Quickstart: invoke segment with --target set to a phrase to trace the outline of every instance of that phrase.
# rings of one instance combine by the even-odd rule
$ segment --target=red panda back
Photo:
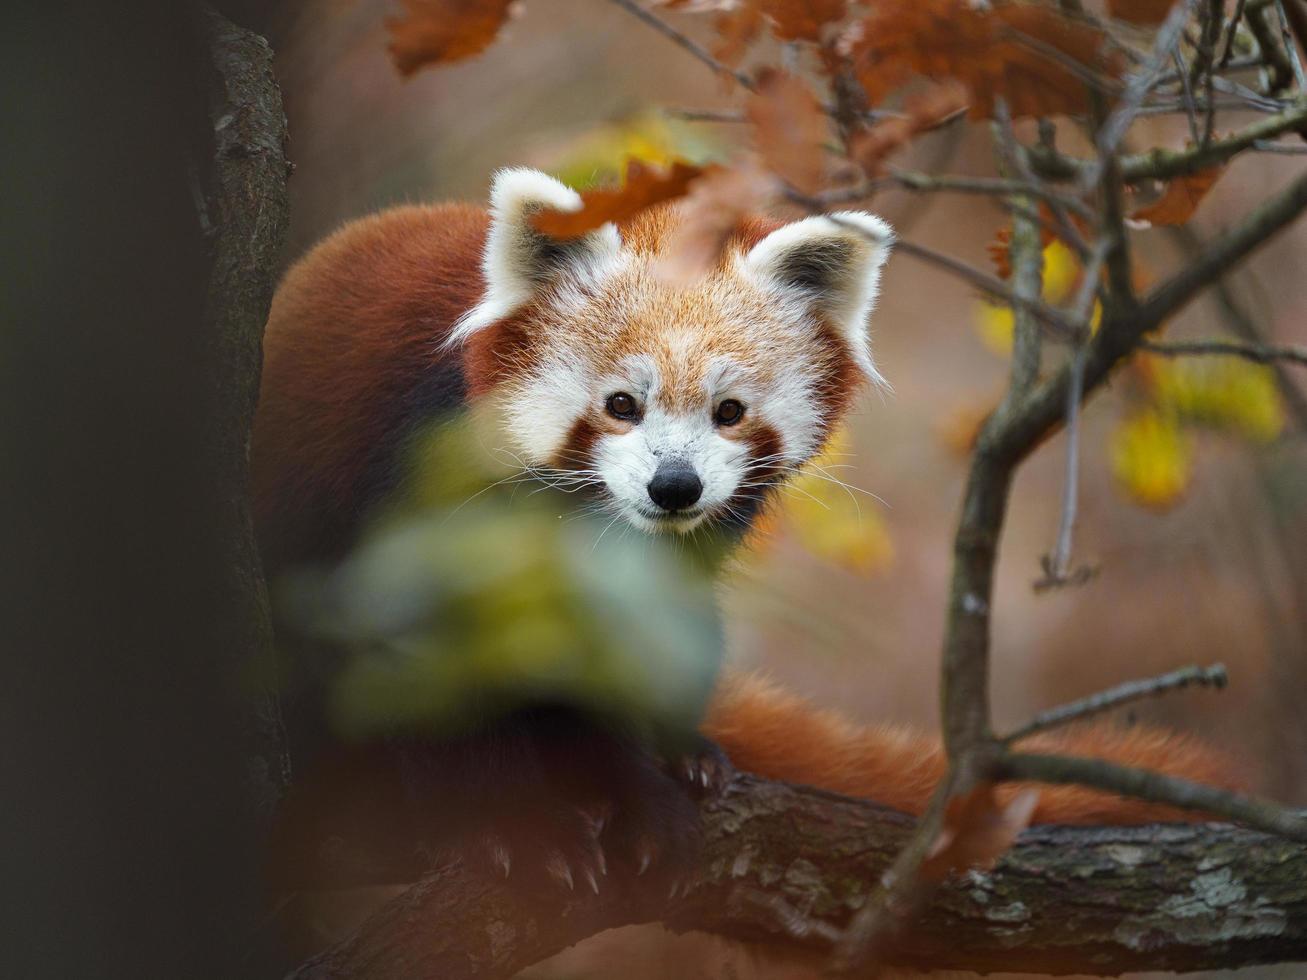
[[[252,444],[253,495],[260,542],[270,566],[330,553],[346,544],[374,488],[385,453],[395,451],[411,414],[455,406],[464,396],[459,356],[441,349],[450,327],[479,297],[483,289],[480,255],[489,225],[485,211],[469,204],[400,207],[353,222],[318,244],[288,271],[273,301],[264,343],[264,370]]]

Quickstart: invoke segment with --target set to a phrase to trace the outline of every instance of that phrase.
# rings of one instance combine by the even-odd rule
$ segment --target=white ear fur
[[[491,222],[481,262],[487,288],[480,301],[456,323],[447,342],[455,344],[522,306],[542,287],[567,270],[578,271],[590,278],[600,277],[604,263],[619,256],[622,242],[615,226],[611,222],[578,238],[565,241],[553,240],[532,228],[529,219],[541,209],[575,212],[584,205],[579,193],[544,173],[526,167],[499,170],[494,177],[490,198]]]
[[[781,227],[764,238],[745,256],[745,268],[753,275],[771,287],[802,298],[821,312],[846,340],[857,363],[874,383],[885,384],[872,359],[867,320],[876,303],[881,269],[891,250],[895,236],[887,222],[865,212],[847,211],[807,218]]]

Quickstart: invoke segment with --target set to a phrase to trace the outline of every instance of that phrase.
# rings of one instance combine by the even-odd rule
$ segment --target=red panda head
[[[544,473],[561,469],[593,486],[611,509],[641,530],[686,532],[706,522],[746,524],[766,492],[818,452],[859,389],[883,382],[872,359],[867,323],[893,236],[888,224],[864,212],[846,212],[779,225],[756,221],[736,235],[713,270],[693,284],[670,282],[657,265],[685,204],[655,208],[619,228],[610,224],[573,241],[550,240],[534,230],[528,218],[542,207],[572,212],[582,205],[576,192],[540,172],[518,169],[498,173],[491,194],[491,224],[483,255],[484,294],[455,327],[449,342],[463,345],[470,393],[493,398],[525,464]]]

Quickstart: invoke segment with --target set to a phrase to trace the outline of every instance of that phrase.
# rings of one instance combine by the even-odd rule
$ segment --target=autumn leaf
[[[1049,234],[1043,249],[1043,267],[1041,298],[1045,303],[1056,306],[1068,300],[1079,283],[1082,272],[1082,266],[1070,248]],[[976,326],[982,342],[996,354],[1007,356],[1012,350],[1015,322],[1013,310],[1009,305],[983,299],[978,303]],[[1091,332],[1096,332],[1101,321],[1102,305],[1095,301],[1090,318]],[[1006,242],[1010,236],[1002,234],[1008,230],[1003,228],[998,241]],[[999,267],[1005,277],[1010,275],[1010,268]],[[991,255],[995,253],[996,245],[990,244]]]
[[[672,233],[655,267],[655,273],[665,281],[683,285],[693,282],[709,271],[717,262],[726,243],[745,218],[765,209],[779,193],[779,181],[751,158],[730,168],[714,168],[692,181],[683,217]]]
[[[407,77],[426,66],[457,61],[478,55],[492,43],[514,11],[514,0],[403,0],[404,15],[386,20],[390,36],[389,50],[393,62],[402,76]]]
[[[969,94],[965,86],[953,79],[933,84],[923,92],[915,93],[906,99],[902,114],[882,120],[854,135],[851,141],[851,155],[869,175],[878,173],[885,158],[922,132],[932,129],[969,105]]]
[[[1159,199],[1151,204],[1137,210],[1129,216],[1133,222],[1143,222],[1153,225],[1177,225],[1188,222],[1205,196],[1223,172],[1223,167],[1213,167],[1172,179]]]
[[[656,204],[684,196],[695,178],[719,169],[715,166],[701,167],[678,161],[666,169],[651,167],[633,159],[628,162],[623,186],[612,188],[598,188],[582,192],[583,205],[579,210],[571,212],[548,210],[533,216],[532,225],[541,233],[557,239],[576,238],[609,222],[619,223]]]
[[[827,25],[834,25],[843,20],[847,10],[847,0],[754,0],[756,6],[760,7],[771,21],[773,35],[781,41],[802,41],[819,42],[823,40],[823,32]]]
[[[799,191],[811,194],[822,189],[826,172],[826,142],[829,137],[828,123],[819,101],[808,84],[796,76],[772,68],[759,73],[756,92],[747,101],[746,113],[753,126],[754,143],[767,166]]]
[[[711,48],[713,55],[726,65],[734,67],[739,64],[749,47],[762,31],[766,19],[761,10],[755,3],[744,3],[718,14],[714,21],[714,27],[718,38]]]
[[[1136,413],[1122,423],[1111,436],[1110,454],[1113,473],[1118,483],[1135,502],[1147,507],[1163,510],[1175,505],[1190,483],[1192,459],[1192,441],[1180,428],[1176,414],[1150,407]]]
[[[1234,432],[1255,442],[1268,443],[1279,436],[1285,424],[1284,408],[1273,370],[1267,366],[1255,364],[1236,357],[1168,358],[1146,355],[1138,358],[1140,371],[1156,405],[1184,421]]]
[[[986,870],[993,867],[1010,848],[1019,834],[1028,827],[1040,796],[1036,790],[1022,790],[1006,802],[1002,801],[993,783],[984,782],[969,792],[953,797],[948,803],[942,828],[920,869],[920,877],[927,882],[938,883],[952,872],[976,868]]]
[[[854,67],[871,103],[876,105],[912,78],[956,79],[970,90],[972,118],[991,118],[995,100],[1003,96],[1014,116],[1083,113],[1089,109],[1088,89],[1082,74],[1098,72],[1119,73],[1119,59],[1107,56],[1104,33],[1049,7],[1012,3],[981,5],[962,0],[915,0],[910,2],[878,4],[861,24],[861,30],[849,48]],[[1067,64],[1083,66],[1074,71]]]
[[[806,464],[789,484],[789,489],[770,511],[764,532],[749,536],[755,557],[769,547],[769,537],[780,526],[786,527],[810,554],[858,575],[870,576],[882,571],[894,560],[894,546],[880,512],[871,498],[861,500],[855,496],[856,488],[847,487],[838,480],[837,469],[848,456],[849,434],[841,428],[818,457]]]

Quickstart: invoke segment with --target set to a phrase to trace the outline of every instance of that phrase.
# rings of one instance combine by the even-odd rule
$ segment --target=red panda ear
[[[867,322],[877,298],[881,269],[891,250],[895,234],[886,222],[868,213],[849,211],[811,217],[781,227],[760,241],[744,259],[746,270],[767,286],[804,301],[836,329],[848,345],[855,360],[873,382],[884,383],[872,360]]]
[[[490,202],[491,221],[481,261],[486,288],[480,302],[457,323],[449,340],[459,342],[527,303],[537,292],[569,273],[584,278],[599,278],[606,264],[619,257],[622,244],[616,227],[610,223],[580,237],[564,241],[550,238],[537,231],[530,222],[531,216],[544,209],[571,212],[581,209],[583,201],[577,192],[544,173],[527,167],[497,171],[493,181]]]

